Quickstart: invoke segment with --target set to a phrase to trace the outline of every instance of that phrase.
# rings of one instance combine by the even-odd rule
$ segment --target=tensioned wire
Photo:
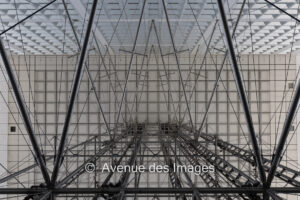
[[[225,85],[221,77],[220,78],[221,82],[223,87],[225,91],[230,104],[233,111],[236,117],[238,123],[242,131],[244,137],[249,148],[250,149],[251,149],[247,138],[245,135],[245,133],[240,123],[240,121],[238,117],[234,107],[231,99],[229,95]],[[208,45],[206,41],[203,33],[200,27],[200,25],[196,17],[194,10],[190,4],[189,5],[191,10],[197,25],[206,46],[208,48]],[[209,49],[208,49],[208,53],[209,53],[213,63],[216,67],[216,64],[212,55]],[[193,88],[192,92],[191,97],[193,95],[194,90]],[[215,14],[217,17],[217,14],[214,7]],[[220,26],[219,24],[219,29],[221,30]],[[195,84],[196,85],[198,80],[197,80]],[[201,71],[197,72],[200,73],[200,72]],[[190,100],[191,98],[190,96]],[[222,39],[223,41],[223,38]]]

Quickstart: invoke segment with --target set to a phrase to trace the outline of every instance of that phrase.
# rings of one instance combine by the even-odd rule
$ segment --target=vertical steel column
[[[30,140],[34,151],[34,155],[36,162],[39,166],[41,170],[44,179],[47,185],[50,185],[50,177],[48,173],[46,165],[46,161],[44,160],[38,143],[35,136],[33,127],[30,120],[30,117],[27,110],[24,100],[18,87],[18,85],[10,64],[9,60],[5,51],[5,48],[1,38],[0,39],[0,51],[1,57],[7,73],[11,86],[13,90],[16,103],[19,109],[21,115]]]
[[[116,127],[119,121],[120,116],[123,103],[127,87],[128,81],[131,71],[132,64],[135,50],[136,48],[137,40],[139,33],[141,23],[144,12],[145,5],[147,0],[144,0],[143,3],[142,10],[140,16],[138,25],[136,33],[135,40],[133,46],[132,53],[130,58],[128,70],[126,76],[125,84],[123,90],[121,100],[119,107],[118,113],[116,121]]]
[[[270,187],[271,184],[276,172],[276,169],[280,162],[282,157],[282,152],[284,147],[293,121],[296,113],[299,101],[300,95],[300,81],[298,81],[296,90],[295,92],[286,118],[284,124],[280,138],[278,144],[275,154],[274,158],[273,158],[269,173],[267,180],[267,187]]]
[[[180,82],[181,83],[184,95],[186,104],[188,110],[190,121],[191,126],[193,127],[194,124],[193,123],[192,117],[190,109],[189,104],[186,93],[185,86],[183,80],[182,74],[181,71],[177,54],[177,51],[175,45],[174,39],[172,33],[170,24],[166,7],[165,2],[165,0],[162,0],[164,10],[166,19],[169,32],[171,40],[172,45],[173,47],[175,59],[179,74]]]
[[[95,95],[98,106],[102,116],[104,122],[110,137],[110,139],[112,139],[110,131],[110,128],[108,124],[101,105],[99,96],[97,95],[96,88],[89,70],[87,65],[88,64],[84,63],[85,68],[88,76],[88,78],[92,86],[92,89]],[[65,0],[62,0],[63,5],[68,19],[72,29],[72,31],[75,37],[76,42],[78,46],[79,50],[81,50],[80,42],[74,26],[72,21],[68,10],[66,5]],[[105,62],[104,60],[103,62]],[[96,38],[95,39],[96,41]]]
[[[231,38],[231,36],[227,22],[226,15],[224,9],[222,0],[217,0],[219,9],[219,11],[223,26],[224,30],[224,33],[226,37],[227,47],[230,54],[230,57],[234,75],[238,92],[241,100],[244,111],[245,116],[245,120],[246,120],[250,138],[251,138],[252,147],[254,151],[254,153],[256,160],[258,169],[262,183],[266,183],[266,178],[262,163],[262,158],[261,154],[256,137],[252,119],[250,111],[247,97],[245,89],[243,85],[243,82],[240,70],[237,62],[233,45]]]
[[[80,55],[76,69],[73,86],[72,87],[69,102],[69,104],[65,120],[62,133],[61,140],[59,146],[58,152],[55,161],[54,167],[51,179],[51,184],[54,185],[56,181],[61,163],[62,161],[63,152],[65,147],[68,131],[70,125],[73,109],[75,103],[79,88],[83,72],[83,65],[85,61],[90,37],[94,19],[95,14],[97,6],[98,0],[94,0],[93,3],[88,23],[82,48],[81,49]]]

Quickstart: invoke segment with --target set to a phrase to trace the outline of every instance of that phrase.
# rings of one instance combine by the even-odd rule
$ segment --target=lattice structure
[[[297,18],[299,6],[294,2],[271,2],[267,0],[242,1],[236,0],[193,1],[147,0],[140,1],[70,0],[55,0],[47,2],[15,0],[0,2],[1,22],[2,26],[0,43],[1,69],[0,105],[3,131],[3,141],[0,141],[4,157],[0,159],[1,168],[0,193],[2,199],[94,199],[179,199],[184,200],[197,199],[297,199],[300,189],[298,165],[299,161],[299,143],[296,138],[299,122],[297,114],[300,95],[300,84],[298,80],[299,57],[293,54],[278,55],[278,53],[296,53],[298,48]],[[188,165],[193,169],[210,165],[215,170],[196,172],[183,170]],[[127,165],[127,170],[120,172],[114,169]],[[138,171],[138,166],[144,166],[144,171]]]

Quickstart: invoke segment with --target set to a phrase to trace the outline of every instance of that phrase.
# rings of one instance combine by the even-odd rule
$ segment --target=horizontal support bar
[[[189,49],[185,49],[185,50],[176,51],[176,53],[181,53],[189,51]],[[161,56],[167,56],[172,55],[175,53],[173,52],[171,53],[164,54]]]
[[[145,54],[139,53],[126,50],[122,49],[120,49],[118,50],[126,53],[128,53],[142,56],[148,56]]]
[[[124,189],[118,188],[61,188],[53,189],[51,190],[53,194],[114,194],[118,193],[122,190],[127,194],[136,194],[134,193],[143,194],[162,194],[187,193],[192,194],[195,188],[163,188],[125,188]],[[255,194],[264,192],[264,189],[261,187],[252,187],[230,188],[207,188],[201,187],[196,189],[201,193],[211,194],[220,193],[251,193]],[[22,188],[0,188],[0,194],[31,194],[44,193],[50,190],[45,189]],[[273,187],[268,190],[277,193],[300,193],[300,187]]]

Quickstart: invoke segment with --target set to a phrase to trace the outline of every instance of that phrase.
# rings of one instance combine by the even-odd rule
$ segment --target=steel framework
[[[242,1],[240,10],[231,32],[226,13],[222,0],[216,0],[219,20],[215,21],[208,43],[202,33],[206,46],[204,56],[199,69],[195,67],[195,88],[208,56],[214,57],[210,51],[217,25],[222,26],[224,38],[227,49],[220,65],[210,96],[205,104],[205,111],[201,123],[197,124],[196,110],[194,118],[192,105],[197,106],[197,102],[192,103],[191,99],[195,90],[188,91],[189,77],[192,72],[192,67],[188,69],[189,75],[186,82],[179,58],[179,54],[187,51],[178,49],[174,36],[177,30],[172,27],[169,17],[168,3],[164,0],[161,1],[166,22],[167,36],[171,43],[171,53],[163,54],[162,40],[155,20],[151,20],[148,32],[144,38],[146,42],[143,53],[136,51],[147,0],[143,1],[136,31],[134,36],[132,50],[121,50],[130,54],[129,61],[125,63],[125,79],[120,83],[112,83],[110,71],[107,66],[107,60],[115,67],[116,63],[111,57],[108,42],[104,54],[97,38],[95,20],[97,11],[98,1],[93,0],[83,40],[82,45],[73,22],[66,2],[62,0],[67,19],[70,24],[79,51],[67,105],[66,113],[60,139],[55,136],[55,144],[59,141],[58,149],[54,149],[54,155],[46,154],[38,140],[38,133],[34,127],[34,123],[30,109],[26,102],[5,48],[2,37],[0,40],[0,53],[8,82],[31,144],[33,157],[35,163],[2,177],[0,183],[6,183],[15,178],[19,183],[20,176],[38,167],[43,179],[40,184],[33,184],[29,187],[19,188],[0,188],[0,194],[21,194],[25,195],[24,199],[50,199],[76,197],[87,196],[94,200],[101,199],[115,199],[122,200],[129,198],[137,199],[150,196],[154,199],[169,197],[182,200],[193,199],[199,200],[208,198],[257,200],[264,199],[283,199],[280,194],[300,194],[300,172],[290,167],[280,163],[286,148],[294,119],[297,113],[300,95],[300,82],[298,81],[284,122],[278,144],[274,146],[274,153],[272,159],[264,158],[259,134],[263,134],[261,130],[256,131],[243,75],[237,49],[234,44],[236,30],[243,13],[246,1]],[[207,124],[210,107],[222,81],[221,75],[225,65],[228,54],[236,86],[249,136],[249,150],[219,138],[218,131],[215,135],[209,134]],[[92,92],[95,96],[98,110],[104,122],[106,132],[87,138],[83,141],[75,145],[68,144],[68,138],[73,136],[70,130],[76,104],[78,100],[84,72],[86,72],[90,89],[87,94]],[[155,67],[163,65],[163,74],[157,69],[157,87],[163,87],[163,96],[167,104],[168,113],[173,113],[173,119],[170,114],[166,123],[161,121],[158,113],[157,123],[150,123],[147,118],[142,124],[136,115],[136,120],[132,120],[132,113],[141,111],[140,104],[143,92],[149,93],[150,64],[151,57],[155,57]],[[144,159],[148,156],[157,159],[157,163],[163,162],[167,167],[168,187],[139,187],[140,183],[143,178],[143,173],[126,171],[119,173],[115,171],[103,172],[103,158],[108,157],[110,163],[115,166],[127,165],[136,169],[136,165],[143,165]],[[88,55],[90,46],[94,46],[102,62],[97,71],[104,71],[109,87],[113,87],[113,97],[121,97],[113,116],[106,115],[101,96],[100,86],[96,85],[96,79],[89,68]],[[172,97],[171,74],[166,63],[165,56],[173,56],[174,64],[178,77],[178,99]],[[130,84],[130,78],[134,73],[134,59],[138,61],[141,57],[141,69],[136,69],[134,105],[135,111],[128,104],[127,92]],[[197,175],[183,171],[176,171],[176,164],[183,167],[186,163],[195,168],[202,165],[211,165],[216,170],[212,173],[201,172]],[[92,166],[93,185],[87,188],[70,186],[90,172],[86,166]],[[232,158],[242,161],[250,166],[248,172],[226,159],[224,155],[217,154],[219,149],[225,152]],[[56,1],[52,1],[35,12],[2,32],[3,35]],[[80,163],[69,168],[64,165],[69,157],[77,157]],[[273,187],[272,184],[275,177],[281,180],[287,187]],[[155,53],[155,45],[149,47],[153,29],[158,51]],[[274,6],[297,21],[298,19],[266,0],[266,2]],[[150,155],[145,155],[145,148],[154,154]],[[142,85],[141,96],[138,96],[139,85]],[[203,181],[199,184],[207,187],[200,187],[197,181],[198,177]],[[99,182],[96,178],[104,175],[103,181]],[[196,65],[197,52],[192,65]],[[190,117],[184,122],[185,113]],[[184,97],[184,109],[180,106]],[[164,82],[167,82],[167,91],[165,91]],[[146,112],[150,112],[148,102]],[[212,63],[217,68],[219,63]],[[64,167],[67,173],[61,172]],[[182,117],[181,110],[185,110]],[[187,98],[190,91],[191,97]],[[156,141],[150,140],[157,137]],[[110,121],[114,118],[114,124]],[[100,68],[103,64],[104,70]],[[147,96],[146,101],[151,97]]]

